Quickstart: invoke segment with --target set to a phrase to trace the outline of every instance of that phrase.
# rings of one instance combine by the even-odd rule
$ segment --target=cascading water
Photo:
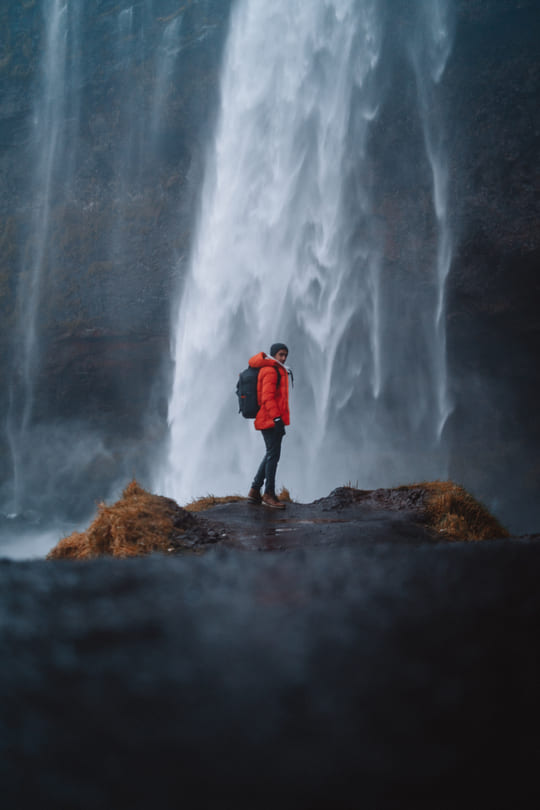
[[[423,2],[408,10],[382,0],[335,0],[307,4],[303,0],[243,1],[235,9],[223,68],[221,114],[206,173],[198,231],[178,312],[174,347],[175,375],[169,411],[171,429],[168,461],[156,486],[182,503],[196,495],[246,492],[264,446],[250,424],[235,415],[235,381],[250,356],[279,340],[288,343],[296,384],[291,394],[292,418],[277,476],[298,499],[312,498],[348,481],[364,486],[383,486],[446,473],[446,452],[442,433],[450,408],[446,379],[444,289],[451,258],[450,227],[447,212],[443,123],[437,107],[437,89],[451,45],[451,23],[446,1]],[[394,84],[404,91],[402,99],[391,93]]]
[[[438,231],[436,264],[437,286],[437,301],[434,314],[435,324],[435,335],[433,357],[433,373],[436,389],[438,420],[438,435],[440,438],[451,409],[448,387],[446,360],[446,331],[444,321],[446,283],[451,263],[452,251],[451,230],[448,207],[448,177],[447,150],[444,138],[444,131],[436,114],[437,106],[436,88],[441,79],[451,50],[453,22],[448,3],[444,0],[426,0],[417,7],[422,19],[410,48],[410,57],[415,70],[420,112],[424,131],[426,151],[433,177],[433,203]]]
[[[33,84],[29,138],[22,146],[28,179],[20,215],[21,242],[25,243],[17,284],[17,304],[12,339],[9,409],[5,423],[5,443],[11,455],[11,481],[1,481],[0,515],[25,515],[29,518],[70,510],[71,502],[80,503],[93,464],[112,459],[103,434],[79,416],[75,402],[71,416],[59,415],[46,375],[61,335],[76,329],[82,300],[97,322],[97,332],[123,328],[124,296],[117,279],[125,269],[147,261],[133,235],[133,222],[138,211],[152,205],[148,190],[158,189],[166,168],[160,166],[163,149],[162,137],[178,54],[182,47],[182,16],[175,3],[146,0],[119,9],[114,3],[96,18],[96,8],[61,0],[42,0],[34,15],[40,27],[38,67]],[[95,84],[106,80],[115,138],[110,136],[100,107],[92,118],[88,110],[95,110]],[[96,295],[94,266],[107,268]],[[93,232],[90,248],[76,249]],[[87,32],[99,30],[98,38],[89,40]],[[89,318],[87,333],[96,328]],[[90,133],[90,150],[83,147]],[[79,368],[75,373],[82,377],[87,370]],[[97,155],[98,164],[88,162]]]
[[[58,171],[61,162],[65,189],[69,189],[73,166],[74,151],[70,152],[71,160],[66,161],[65,149],[69,120],[72,124],[78,113],[78,101],[73,91],[76,79],[71,75],[72,85],[68,84],[68,67],[77,65],[79,13],[66,0],[50,0],[44,5],[45,35],[39,87],[33,113],[33,130],[30,148],[30,159],[34,167],[33,179],[35,194],[29,226],[30,237],[19,279],[17,325],[15,340],[15,372],[10,385],[10,406],[7,421],[7,435],[12,457],[13,483],[10,510],[18,513],[23,503],[26,472],[32,464],[29,432],[35,405],[36,370],[40,359],[39,320],[39,309],[52,253],[50,242],[50,220],[57,193]]]
[[[150,119],[150,127],[151,139],[159,137],[160,128],[165,110],[169,83],[174,81],[176,60],[181,48],[181,39],[183,18],[180,14],[168,23],[163,31],[162,40],[158,49],[156,59],[155,78]]]

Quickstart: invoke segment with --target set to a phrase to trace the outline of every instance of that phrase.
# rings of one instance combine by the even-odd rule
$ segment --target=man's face
[[[286,350],[282,349],[280,350],[279,350],[275,356],[275,357],[279,362],[284,364],[287,358],[288,354]]]

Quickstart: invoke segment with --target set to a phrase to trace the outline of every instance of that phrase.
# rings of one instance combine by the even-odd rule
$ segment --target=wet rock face
[[[448,429],[453,455],[451,477],[470,487],[518,531],[534,528],[540,518],[536,504],[540,481],[537,457],[540,446],[540,429],[536,415],[540,398],[540,377],[536,360],[540,351],[539,305],[540,301],[540,164],[540,112],[537,102],[540,79],[540,62],[537,45],[540,32],[540,7],[531,0],[511,2],[480,1],[460,3],[453,54],[444,80],[450,108],[451,183],[455,252],[448,288],[447,316],[448,344],[455,410]]]

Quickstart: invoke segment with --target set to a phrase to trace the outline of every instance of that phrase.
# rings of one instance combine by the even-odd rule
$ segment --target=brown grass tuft
[[[209,509],[218,504],[233,503],[247,500],[244,496],[237,495],[225,496],[220,496],[208,495],[199,498],[184,506],[184,509],[190,512],[200,512]]]
[[[172,499],[148,493],[133,479],[123,491],[122,498],[112,505],[98,504],[98,514],[86,532],[75,532],[61,540],[47,555],[47,559],[73,558],[78,559],[88,559],[106,555],[117,557],[130,557],[143,555],[153,552],[166,552],[172,536],[181,534],[184,512]]]
[[[283,485],[278,495],[278,499],[283,502],[292,503],[292,499],[290,493],[290,491],[284,486]]]
[[[510,537],[509,533],[489,511],[479,502],[472,497],[464,488],[449,481],[436,481],[413,485],[426,490],[427,497],[424,502],[424,507],[428,525],[451,540],[481,540],[503,538]]]

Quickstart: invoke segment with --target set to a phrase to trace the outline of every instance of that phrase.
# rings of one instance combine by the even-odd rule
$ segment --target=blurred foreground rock
[[[3,806],[64,810],[134,810],[220,807],[281,810],[421,808],[429,809],[534,807],[539,803],[539,730],[540,539],[434,543],[418,537],[416,543],[358,543],[353,546],[257,553],[215,548],[202,556],[152,556],[123,560],[0,562],[0,782]]]

